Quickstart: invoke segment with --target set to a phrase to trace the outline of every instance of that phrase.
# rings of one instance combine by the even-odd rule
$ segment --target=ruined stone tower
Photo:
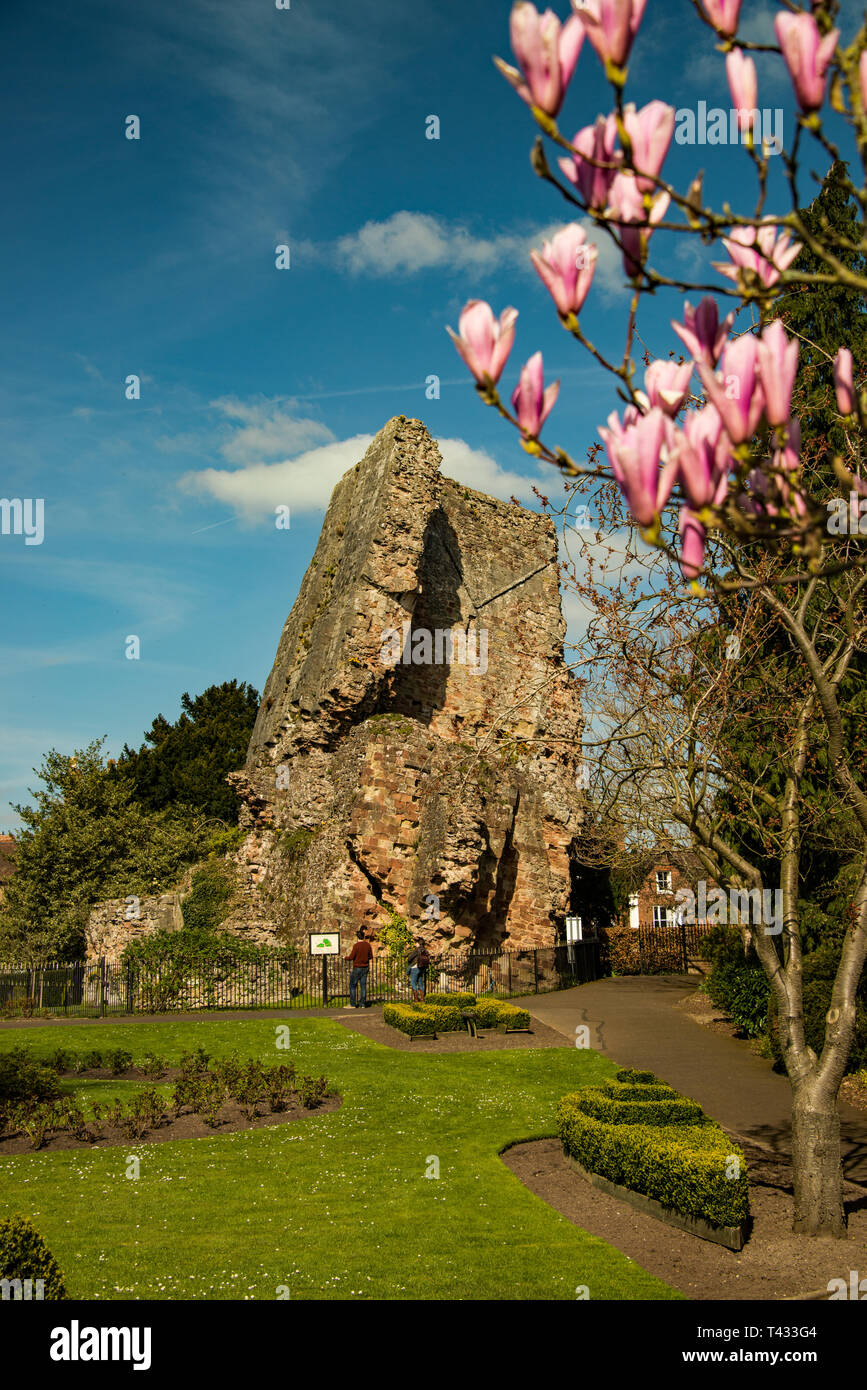
[[[276,933],[306,950],[306,933],[382,926],[395,911],[430,940],[434,954],[469,940],[481,947],[549,945],[569,905],[570,854],[579,825],[576,778],[581,756],[581,712],[576,686],[565,667],[554,528],[548,518],[466,488],[440,474],[440,452],[421,422],[401,417],[390,421],[334,490],[316,551],[284,627],[243,770],[230,778],[243,800],[241,826],[249,832],[237,859],[246,887],[236,926],[264,940]]]

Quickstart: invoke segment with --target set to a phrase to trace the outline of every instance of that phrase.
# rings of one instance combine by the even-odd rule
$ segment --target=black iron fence
[[[18,967],[0,965],[0,1016],[18,1016],[45,1013],[94,1017],[135,1013],[200,1010],[335,1007],[348,1003],[351,965],[341,957],[264,953],[254,957],[226,960],[204,959],[177,964],[123,964],[102,959],[69,963],[56,962]],[[577,944],[506,952],[470,950],[450,952],[446,963],[433,962],[427,974],[427,990],[469,990],[477,994],[510,997],[551,991],[598,979],[600,972],[599,946],[594,940]],[[404,965],[381,953],[369,966],[367,1001],[388,1002],[412,998],[407,973]]]
[[[661,925],[639,924],[638,939],[641,968],[641,973],[687,973],[691,961],[702,958],[702,943],[708,932],[713,929],[713,924],[699,923]]]

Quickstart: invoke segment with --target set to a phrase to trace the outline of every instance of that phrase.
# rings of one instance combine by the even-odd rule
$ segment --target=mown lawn
[[[155,1144],[134,1142],[110,1149],[45,1152],[0,1159],[0,1216],[18,1212],[32,1218],[61,1264],[72,1298],[273,1299],[286,1296],[305,1299],[575,1299],[578,1286],[588,1286],[590,1299],[669,1299],[681,1296],[605,1243],[579,1230],[526,1190],[497,1155],[512,1140],[554,1134],[554,1105],[564,1092],[612,1073],[614,1066],[596,1052],[567,1048],[442,1056],[392,1051],[323,1018],[280,1020],[211,1020],[0,1030],[0,1050],[25,1042],[37,1057],[61,1046],[73,1052],[121,1045],[139,1059],[150,1050],[172,1060],[201,1044],[208,1052],[294,1061],[300,1074],[325,1074],[343,1095],[343,1107],[335,1113],[258,1131]],[[131,1090],[130,1083],[73,1081],[69,1087],[100,1100]],[[289,1051],[276,1049],[277,1028],[289,1022]],[[141,1160],[138,1180],[125,1176],[131,1153]],[[439,1159],[440,1179],[424,1177],[433,1155]]]

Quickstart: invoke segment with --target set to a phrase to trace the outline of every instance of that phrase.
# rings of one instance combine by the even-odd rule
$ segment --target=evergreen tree
[[[125,746],[117,767],[117,777],[128,782],[139,805],[156,812],[172,806],[191,808],[196,812],[234,825],[237,821],[240,802],[225,780],[228,773],[243,767],[259,704],[258,692],[251,686],[234,680],[210,687],[193,699],[187,692],[181,698],[182,714],[173,724],[161,713],[154,720],[139,751]]]

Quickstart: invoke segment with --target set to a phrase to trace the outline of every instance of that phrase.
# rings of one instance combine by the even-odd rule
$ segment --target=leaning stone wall
[[[314,556],[282,633],[243,771],[230,778],[243,800],[242,825],[249,833],[236,859],[243,885],[241,904],[227,926],[277,935],[306,950],[306,932],[380,927],[395,911],[426,937],[437,957],[464,944],[508,948],[551,945],[569,904],[570,865],[581,823],[577,775],[580,769],[582,718],[577,686],[565,667],[556,539],[550,519],[474,491],[441,476],[439,451],[421,421],[392,420],[334,491]],[[461,631],[474,659],[431,660],[422,635]],[[406,653],[421,652],[421,661],[384,659],[384,634],[409,632]],[[301,845],[286,836],[300,828],[310,832]]]

